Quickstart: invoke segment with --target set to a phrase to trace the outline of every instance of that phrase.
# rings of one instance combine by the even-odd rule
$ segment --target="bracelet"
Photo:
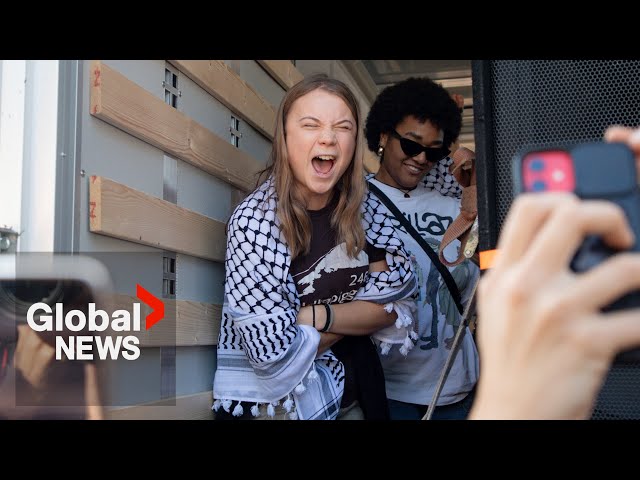
[[[322,305],[324,305],[326,312],[326,319],[324,327],[320,330],[318,330],[322,333],[328,332],[331,327],[333,323],[333,311],[331,307],[328,303],[326,303]]]
[[[316,328],[315,313],[315,304],[312,304],[312,324],[313,328]]]

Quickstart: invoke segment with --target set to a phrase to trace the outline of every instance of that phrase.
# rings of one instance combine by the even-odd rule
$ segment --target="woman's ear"
[[[382,148],[386,147],[386,144],[388,140],[388,134],[384,133],[381,133],[380,135],[379,146],[384,147]]]

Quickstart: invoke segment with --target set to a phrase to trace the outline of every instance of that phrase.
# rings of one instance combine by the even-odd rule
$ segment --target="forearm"
[[[343,335],[368,335],[380,329],[393,324],[397,317],[396,312],[387,313],[382,305],[366,301],[354,301],[343,304],[331,305],[333,312],[333,323],[330,328],[330,333],[337,333]],[[313,317],[315,309],[315,328],[320,331],[325,327],[327,320],[327,313],[324,305],[315,305],[315,307],[308,306],[301,308],[297,318],[298,323],[314,326]]]
[[[334,321],[330,331],[346,335],[369,335],[381,329],[393,324],[397,318],[397,312],[386,313],[383,305],[365,301],[353,301],[348,303],[332,306],[334,313]]]

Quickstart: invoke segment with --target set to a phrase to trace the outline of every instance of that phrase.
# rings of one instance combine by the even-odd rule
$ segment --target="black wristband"
[[[320,330],[318,330],[322,333],[323,333],[328,331],[331,325],[332,321],[332,311],[330,305],[327,303],[322,304],[324,305],[326,313],[326,319],[324,327]]]
[[[313,328],[316,328],[315,315],[315,304],[312,304],[312,324]]]

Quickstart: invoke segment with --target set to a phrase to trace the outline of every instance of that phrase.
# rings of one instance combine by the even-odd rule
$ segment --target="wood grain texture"
[[[138,297],[121,294],[111,294],[100,308],[104,310],[111,316],[115,310],[124,310],[129,312],[130,318],[133,319],[134,303],[140,303],[140,331],[126,332],[137,337],[140,347],[217,345],[222,315],[222,305],[182,300],[163,299],[165,307],[165,317],[148,330],[145,329],[145,320],[147,315],[151,313],[151,308],[141,301]],[[107,331],[106,334],[123,335],[120,333]]]
[[[222,60],[167,60],[206,91],[217,99],[233,112],[244,119],[269,139],[273,139],[275,124],[276,109],[227,65]]]
[[[91,65],[90,90],[90,114],[128,133],[245,191],[251,191],[255,185],[255,174],[263,167],[256,159],[235,147],[228,141],[220,137],[114,70],[99,61],[93,61]]]
[[[287,60],[257,60],[257,61],[271,77],[275,80],[286,90],[290,89],[294,85],[304,78],[304,75],[295,67],[291,61]]]
[[[169,202],[149,195],[103,177],[90,176],[89,186],[89,224],[91,232],[106,235],[125,240],[220,262],[224,262],[226,247],[226,224]]]

